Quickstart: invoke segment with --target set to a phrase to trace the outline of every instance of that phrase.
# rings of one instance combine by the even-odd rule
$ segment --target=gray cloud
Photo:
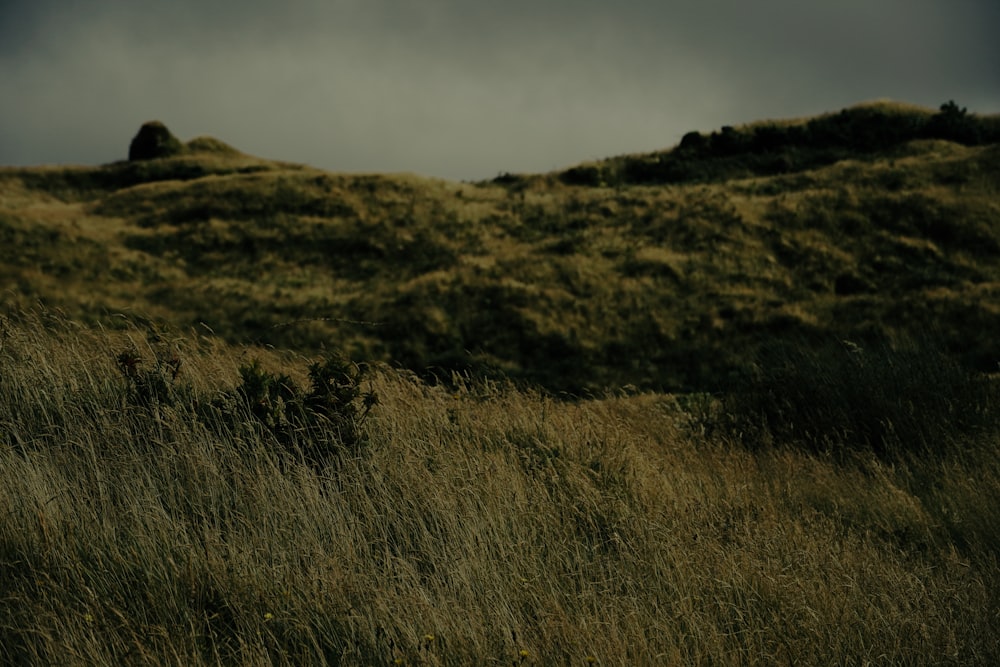
[[[991,0],[848,0],[808,4],[798,0],[641,2],[421,0],[296,0],[292,2],[97,0],[84,6],[53,0],[5,3],[0,10],[0,90],[7,91],[0,109],[0,164],[97,163],[123,158],[132,135],[143,121],[158,117],[183,139],[208,133],[253,154],[348,171],[409,171],[452,178],[485,178],[502,171],[544,171],[588,159],[673,145],[685,131],[768,118],[812,114],[883,96],[933,107],[951,98],[981,113],[1000,111],[1000,53],[989,30],[1000,23],[1000,6]]]

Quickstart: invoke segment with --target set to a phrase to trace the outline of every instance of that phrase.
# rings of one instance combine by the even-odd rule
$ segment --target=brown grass
[[[405,175],[336,174],[252,158],[212,138],[199,138],[178,158],[98,167],[0,169],[0,467],[0,664],[352,665],[923,664],[988,665],[1000,663],[1000,473],[997,383],[1000,270],[999,148],[923,140],[792,173],[682,185],[565,185],[557,173],[460,184]],[[370,387],[381,401],[355,431],[305,413],[278,429],[258,417],[291,404],[246,404],[240,370],[252,363],[283,382],[305,387],[310,362],[336,351],[374,364]],[[117,365],[125,352],[142,370],[130,377]],[[883,113],[917,114],[923,111],[877,103]]]
[[[647,393],[566,403],[504,384],[456,381],[451,389],[428,386],[408,374],[382,368],[373,381],[381,402],[364,426],[368,445],[359,454],[333,459],[321,470],[298,463],[262,430],[207,419],[192,406],[234,385],[238,366],[252,358],[301,379],[306,361],[258,349],[231,349],[210,337],[99,331],[47,314],[4,320],[0,360],[0,661],[25,664],[589,664],[864,664],[996,664],[1000,648],[995,630],[1000,602],[995,510],[1000,484],[994,441],[968,441],[970,457],[886,465],[845,466],[789,448],[762,448],[754,455],[734,441],[704,434],[698,398]],[[133,346],[148,365],[167,349],[184,360],[172,405],[132,406],[113,357]]]
[[[172,159],[84,168],[1,169],[0,180],[0,300],[16,307],[55,306],[81,320],[113,326],[119,313],[186,326],[206,325],[232,343],[258,342],[314,351],[334,346],[361,360],[375,359],[446,377],[453,369],[513,377],[579,395],[629,384],[649,390],[723,390],[760,347],[777,337],[893,342],[934,330],[946,347],[980,370],[993,370],[1000,355],[991,332],[1000,324],[994,286],[1000,283],[1000,247],[997,240],[997,146],[968,147],[943,141],[913,141],[885,154],[860,154],[828,166],[781,175],[687,185],[569,187],[555,174],[511,177],[496,183],[452,183],[406,175],[337,174],[244,156],[214,139],[200,138],[187,154]],[[882,113],[915,114],[917,110],[877,103]]]

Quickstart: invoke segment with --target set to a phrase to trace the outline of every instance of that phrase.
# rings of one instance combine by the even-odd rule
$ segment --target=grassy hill
[[[404,175],[346,175],[254,158],[210,137],[180,143],[158,125],[135,150],[169,154],[97,167],[0,169],[0,650],[1,664],[347,665],[998,664],[1000,595],[1000,384],[996,381],[1000,272],[1000,151],[990,123],[947,104],[939,113],[880,103],[815,119],[722,130],[658,154],[620,157],[545,175],[503,175],[488,183],[454,183]],[[844,136],[901,122],[916,133],[873,149],[844,146]],[[775,144],[782,172],[752,149],[760,127],[800,128]],[[828,124],[853,129],[820,141]],[[938,117],[976,131],[959,136]]]
[[[686,139],[672,151],[612,159],[551,174],[501,176],[489,183],[457,183],[403,175],[337,174],[249,157],[214,139],[194,139],[169,157],[91,167],[0,168],[0,299],[23,307],[41,301],[82,320],[115,323],[119,316],[208,328],[229,340],[311,349],[338,348],[357,360],[383,360],[445,376],[459,368],[519,378],[570,393],[629,385],[644,389],[719,389],[746,370],[753,355],[782,341],[835,341],[902,345],[915,336],[933,338],[980,370],[995,370],[1000,354],[994,333],[1000,324],[1000,156],[995,117],[980,118],[948,104],[936,113],[879,103],[798,122],[756,124]]]

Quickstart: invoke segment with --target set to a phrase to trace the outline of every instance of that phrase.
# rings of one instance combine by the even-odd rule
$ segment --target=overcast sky
[[[253,155],[309,164],[334,171],[416,172],[423,175],[474,180],[511,172],[549,171],[590,159],[673,146],[689,130],[711,131],[722,125],[816,114],[880,97],[935,107],[951,99],[977,113],[1000,112],[1000,2],[994,0],[593,0],[90,0],[0,0],[0,165],[98,164],[126,158],[129,142],[144,120],[160,119],[182,140],[209,134]]]

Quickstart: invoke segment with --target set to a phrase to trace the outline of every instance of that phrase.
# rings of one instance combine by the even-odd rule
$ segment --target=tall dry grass
[[[393,369],[378,370],[372,382],[381,402],[363,426],[366,445],[321,467],[299,462],[259,425],[212,419],[197,407],[238,382],[238,366],[252,358],[301,379],[306,363],[260,350],[234,350],[193,335],[149,340],[137,331],[106,332],[85,329],[58,317],[35,316],[2,322],[0,356],[0,661],[10,664],[388,664],[466,665],[809,664],[994,664],[1000,657],[1000,590],[995,539],[962,526],[991,524],[1000,483],[994,442],[978,444],[975,458],[850,467],[787,447],[751,449],[703,433],[704,422],[671,396],[647,394],[568,403],[506,385],[467,381],[434,388]],[[137,405],[114,359],[131,345],[150,367],[166,348],[184,361],[168,402]]]

